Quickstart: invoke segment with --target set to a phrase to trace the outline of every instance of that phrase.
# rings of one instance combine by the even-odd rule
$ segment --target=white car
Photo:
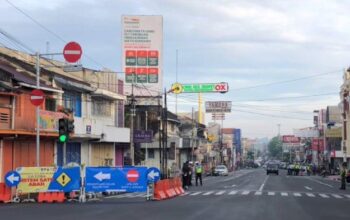
[[[217,176],[228,176],[228,170],[226,166],[224,165],[219,165],[215,167],[214,171],[214,175]]]

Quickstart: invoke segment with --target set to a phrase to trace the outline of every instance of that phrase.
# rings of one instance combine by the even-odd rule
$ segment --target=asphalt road
[[[236,219],[289,220],[313,219],[324,220],[350,219],[350,188],[346,191],[339,191],[339,182],[332,181],[316,176],[287,176],[284,170],[278,176],[273,174],[267,176],[263,169],[239,170],[226,177],[209,177],[204,179],[204,186],[192,187],[182,196],[162,201],[146,201],[143,194],[125,194],[104,198],[99,201],[91,201],[84,204],[77,203],[49,204],[24,203],[18,204],[0,204],[0,219],[24,219],[28,220],[47,219],[53,220],[60,219],[66,220],[73,219],[89,220],[124,219],[157,219],[176,220],[181,219],[185,220],[226,219]]]

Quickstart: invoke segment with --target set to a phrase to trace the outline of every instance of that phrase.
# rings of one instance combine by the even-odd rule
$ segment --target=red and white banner
[[[312,150],[316,151],[320,151],[323,152],[324,150],[324,139],[322,138],[313,138],[312,140],[312,144],[311,146]]]
[[[282,137],[282,142],[284,143],[288,143],[295,144],[300,143],[300,138],[298,137],[293,136],[295,135],[285,135],[283,136]]]

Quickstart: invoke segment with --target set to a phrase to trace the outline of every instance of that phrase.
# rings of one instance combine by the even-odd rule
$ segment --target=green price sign
[[[228,92],[228,83],[224,82],[220,83],[212,83],[194,84],[180,84],[181,86],[181,91],[178,93],[202,93],[217,92],[224,93]]]

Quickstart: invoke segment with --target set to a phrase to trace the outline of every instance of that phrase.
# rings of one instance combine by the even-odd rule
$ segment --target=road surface
[[[287,176],[285,171],[280,171],[280,175],[267,175],[263,169],[238,170],[226,177],[208,177],[204,179],[204,186],[193,186],[182,196],[162,201],[145,201],[145,193],[125,194],[117,195],[104,198],[99,201],[90,201],[84,204],[76,203],[50,204],[23,203],[19,204],[0,204],[0,213],[1,219],[24,219],[28,220],[47,219],[53,220],[60,219],[66,220],[73,219],[89,220],[124,219],[138,219],[195,220],[216,219],[293,220],[311,219],[326,220],[350,219],[350,188],[346,191],[340,191],[338,182],[332,181],[316,176]]]

